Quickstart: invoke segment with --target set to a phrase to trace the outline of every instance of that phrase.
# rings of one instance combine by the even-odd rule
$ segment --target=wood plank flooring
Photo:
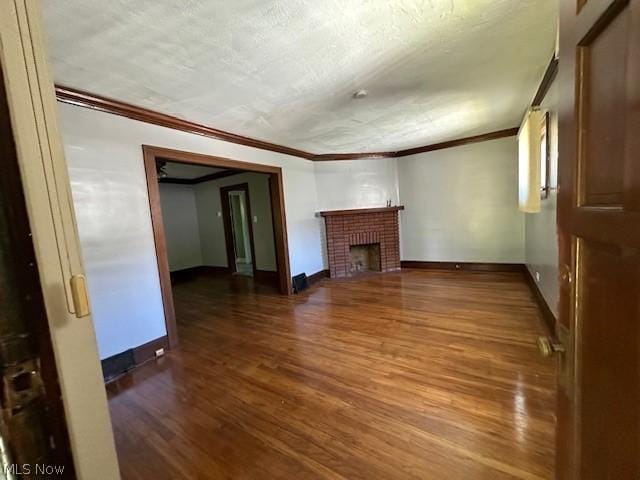
[[[553,477],[554,456],[555,364],[538,356],[534,339],[544,332],[540,315],[520,274],[405,270],[396,274],[373,275],[355,280],[324,280],[301,295],[286,297],[245,277],[224,278],[205,276],[174,287],[180,347],[128,374],[108,386],[109,401],[123,479],[460,479],[544,479]]]

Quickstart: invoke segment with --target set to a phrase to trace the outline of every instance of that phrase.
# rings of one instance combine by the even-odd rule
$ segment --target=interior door
[[[560,360],[557,450],[557,477],[564,479],[640,479],[640,108],[640,0],[562,0],[561,4],[559,81],[560,85],[558,222],[560,241],[561,282],[559,336],[565,348]]]

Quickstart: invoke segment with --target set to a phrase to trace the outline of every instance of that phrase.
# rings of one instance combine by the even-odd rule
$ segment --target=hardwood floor
[[[355,280],[324,280],[302,294],[285,298],[268,287],[254,286],[250,278],[236,276],[232,279],[207,276],[174,287],[180,346],[160,360],[150,362],[108,386],[109,400],[123,479],[231,478],[236,479],[529,479],[552,478],[554,460],[555,364],[538,356],[534,339],[544,332],[541,318],[521,274],[405,270],[396,274],[375,275]]]

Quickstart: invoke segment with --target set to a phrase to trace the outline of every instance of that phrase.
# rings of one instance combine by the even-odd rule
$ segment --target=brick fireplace
[[[393,207],[326,211],[319,213],[325,220],[330,275],[332,278],[352,276],[369,271],[389,272],[400,269],[398,212],[404,209],[403,205]]]

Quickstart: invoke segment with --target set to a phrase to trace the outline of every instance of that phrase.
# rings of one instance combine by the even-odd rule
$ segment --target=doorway
[[[233,273],[248,276],[254,276],[257,269],[256,265],[253,223],[257,219],[253,217],[250,200],[250,191],[248,183],[243,183],[220,188],[222,213],[223,217],[228,264]]]
[[[279,293],[287,296],[292,293],[284,200],[282,172],[280,167],[245,162],[219,157],[152,146],[143,145],[143,152],[152,224],[156,249],[156,253],[169,347],[174,348],[178,343],[178,337],[167,245],[161,205],[158,170],[158,163],[169,161],[185,164],[213,167],[235,171],[241,170],[247,172],[268,174],[268,194],[270,198],[273,236],[275,246],[276,276]],[[247,228],[250,240],[253,232],[248,191],[245,191]],[[255,246],[251,243],[251,268],[255,274]],[[227,206],[230,211],[229,202],[222,202],[221,211]],[[236,264],[234,252],[233,263],[229,262],[229,267]],[[237,186],[236,191],[244,191]]]

